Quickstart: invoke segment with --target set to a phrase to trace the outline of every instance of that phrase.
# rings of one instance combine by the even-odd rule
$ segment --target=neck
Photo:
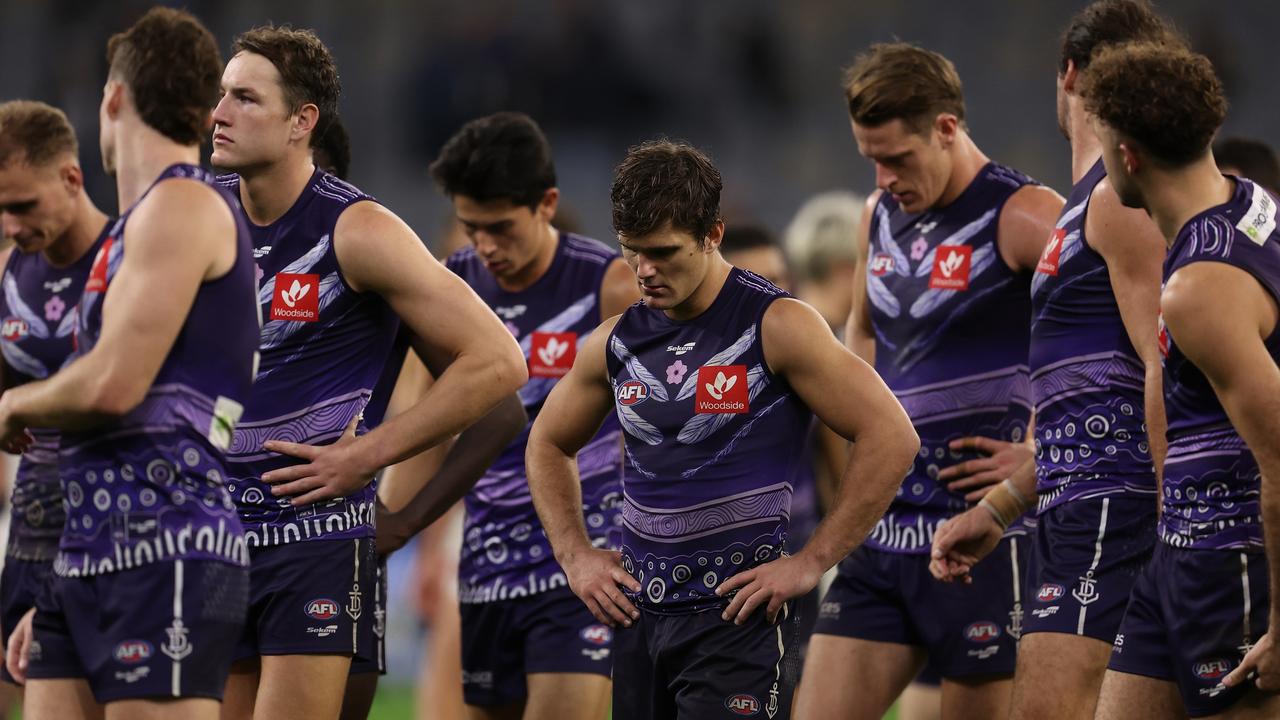
[[[107,220],[107,216],[97,208],[82,190],[78,197],[75,217],[68,229],[44,250],[43,255],[51,266],[59,268],[67,267],[79,260],[98,238]]]
[[[989,158],[980,150],[965,131],[961,130],[957,134],[951,153],[952,157],[952,171],[943,192],[933,207],[939,208],[946,207],[957,199],[975,178],[982,168],[989,162]]]
[[[543,223],[537,234],[536,251],[533,259],[522,269],[510,277],[502,278],[495,278],[500,288],[507,292],[520,292],[527,289],[543,277],[553,264],[559,241],[559,234],[550,223]]]
[[[139,119],[128,123],[118,135],[115,151],[116,176],[119,208],[122,213],[137,202],[161,173],[171,165],[179,163],[199,164],[199,147],[181,145],[145,124]]]
[[[1206,153],[1205,157],[1184,168],[1171,171],[1151,169],[1142,185],[1143,198],[1148,212],[1165,237],[1167,245],[1172,245],[1178,234],[1190,219],[1199,213],[1228,201],[1234,190],[1233,182],[1222,175],[1211,156]]]
[[[1068,128],[1072,157],[1072,180],[1073,184],[1079,181],[1097,161],[1101,156],[1101,143],[1089,124],[1081,103],[1077,97],[1068,95]]]
[[[670,319],[678,321],[686,321],[697,317],[710,308],[723,287],[733,267],[717,252],[711,260],[709,268],[702,281],[690,296],[680,304],[664,312]]]
[[[259,226],[269,225],[284,215],[295,203],[314,173],[315,167],[308,155],[299,154],[254,170],[241,172],[240,199],[250,221]]]

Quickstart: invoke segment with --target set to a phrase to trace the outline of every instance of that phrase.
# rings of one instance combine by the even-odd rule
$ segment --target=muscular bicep
[[[1065,201],[1057,192],[1046,186],[1026,185],[1019,189],[1006,201],[998,219],[997,242],[1001,256],[1009,267],[1018,271],[1034,271],[1045,246],[1054,229]]]
[[[1085,235],[1089,242],[1102,256],[1107,264],[1113,291],[1130,342],[1145,363],[1159,363],[1156,326],[1159,309],[1163,262],[1166,250],[1164,240],[1158,229],[1145,212],[1124,207],[1104,179],[1093,193],[1086,222]]]
[[[614,399],[606,365],[605,348],[617,318],[611,318],[590,334],[579,351],[571,369],[555,386],[541,408],[531,431],[530,442],[547,442],[567,455],[572,456],[594,437],[607,415],[614,410]]]
[[[869,363],[874,363],[875,346],[869,299],[867,291],[867,265],[870,254],[870,224],[882,192],[876,191],[869,196],[855,235],[857,266],[854,273],[850,312],[845,328],[845,344],[856,355]]]
[[[762,324],[766,355],[773,370],[784,377],[796,393],[831,430],[853,442],[873,424],[898,421],[909,423],[901,406],[874,369],[838,342],[816,311],[799,301],[786,299],[774,302],[766,313]]]

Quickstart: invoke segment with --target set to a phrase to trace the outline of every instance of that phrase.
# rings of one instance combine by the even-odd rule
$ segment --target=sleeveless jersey
[[[171,178],[197,179],[217,191],[237,218],[236,258],[231,269],[221,277],[201,284],[180,332],[141,404],[119,419],[91,430],[62,433],[59,464],[68,516],[54,570],[63,577],[107,573],[175,559],[215,560],[243,566],[249,564],[244,535],[225,485],[224,452],[230,444],[252,382],[259,326],[250,241],[235,199],[217,188],[212,172],[196,165],[176,164],[166,169],[146,191]],[[113,224],[94,259],[77,312],[76,356],[89,354],[98,341],[103,325],[103,301],[128,249],[127,227],[134,204]]]
[[[472,603],[524,597],[568,584],[553,555],[532,503],[524,461],[528,432],[551,389],[573,364],[578,347],[601,321],[600,292],[606,269],[620,254],[592,239],[561,233],[551,266],[532,286],[520,292],[504,292],[471,247],[458,251],[446,263],[500,316],[518,341],[527,359],[530,378],[519,394],[530,423],[509,445],[466,497],[466,519],[459,566],[459,595],[461,602]],[[611,416],[578,456],[585,524],[595,547],[619,547],[620,525],[622,449],[619,424]]]
[[[76,308],[92,263],[113,222],[109,220],[95,241],[78,260],[63,269],[52,266],[41,252],[23,253],[15,247],[4,272],[0,314],[3,323],[0,341],[10,386],[47,378],[59,370],[70,358],[74,350]],[[58,468],[59,432],[51,429],[31,428],[34,443],[19,461],[13,490],[7,556],[20,560],[52,561],[56,555],[65,518]]]
[[[377,294],[355,292],[344,279],[332,244],[334,229],[341,213],[355,203],[373,200],[352,185],[318,169],[291,208],[269,226],[249,225],[259,280],[258,298],[264,323],[260,340],[261,361],[244,417],[228,455],[229,488],[239,510],[250,548],[321,539],[328,540],[372,537],[376,481],[342,498],[294,508],[287,497],[275,498],[260,477],[268,471],[305,462],[262,449],[266,440],[281,440],[312,445],[332,444],[354,423],[356,434],[363,434],[380,422],[408,343],[399,337],[400,319]],[[236,174],[219,177],[220,184],[238,197],[240,180]]]
[[[1260,469],[1253,455],[1231,423],[1207,378],[1179,349],[1176,338],[1160,323],[1159,334],[1164,364],[1164,392],[1168,426],[1168,452],[1164,473],[1162,507],[1159,530],[1161,541],[1175,547],[1263,551]],[[1280,302],[1280,240],[1275,199],[1252,181],[1238,178],[1230,201],[1194,216],[1179,232],[1165,261],[1164,282],[1180,269],[1194,262],[1221,262],[1249,272],[1273,298]],[[1280,326],[1264,341],[1273,359],[1280,363]]]
[[[887,192],[876,205],[870,224],[867,286],[875,343],[875,368],[907,411],[921,439],[921,450],[889,509],[866,542],[871,547],[882,551],[917,554],[929,552],[936,525],[967,507],[962,493],[953,493],[935,480],[940,469],[974,457],[977,453],[952,451],[947,444],[958,437],[980,435],[1015,442],[1024,440],[1031,411],[1028,365],[1030,311],[1028,275],[1013,272],[1001,258],[996,240],[1001,209],[1013,193],[1034,181],[1015,170],[989,162],[954,202],[943,208],[907,215]],[[1021,524],[1014,524],[1010,533],[1025,532]]]
[[[788,295],[756,275],[734,268],[710,308],[694,319],[678,322],[640,302],[628,308],[609,337],[606,358],[631,468],[624,481],[623,564],[643,587],[635,601],[645,609],[668,613],[694,612],[726,603],[713,592],[720,583],[737,573],[779,557],[786,547],[791,498],[797,474],[805,462],[811,412],[782,378],[770,372],[762,348],[761,321],[771,302]]]
[[[1036,443],[1039,513],[1069,500],[1126,494],[1155,495],[1156,481],[1145,425],[1144,398],[1144,367],[1127,334],[1112,287],[1108,266],[1102,256],[1087,243],[1085,228],[1090,196],[1107,173],[1100,159],[1073,188],[1032,279],[1031,374],[1036,413],[1035,439]]]

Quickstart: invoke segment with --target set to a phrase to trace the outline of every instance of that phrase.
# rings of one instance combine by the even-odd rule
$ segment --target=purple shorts
[[[9,635],[29,609],[35,606],[40,595],[48,591],[53,578],[52,561],[40,561],[24,560],[11,557],[5,559],[3,571],[0,575],[0,647],[7,647]],[[0,679],[12,683],[16,682],[5,667],[0,664]]]
[[[382,557],[376,568],[376,577],[371,596],[374,621],[372,629],[373,635],[373,647],[370,658],[358,655],[353,658],[349,674],[376,673],[383,675],[387,674],[386,661],[385,636],[388,587],[386,569],[386,558]]]
[[[96,700],[102,704],[125,699],[199,697],[221,699],[233,659],[234,646],[244,620],[248,588],[248,569],[209,560],[171,560],[100,575],[81,577],[57,577],[37,602],[28,676],[33,679],[86,678]]]
[[[1109,644],[1113,642],[1128,604],[1130,593],[1142,569],[1149,560],[1156,542],[1156,500],[1152,497],[1107,497],[1074,500],[1055,506],[1040,516],[1028,565],[1024,633],[1049,632],[1079,635],[1096,639]]]
[[[837,577],[823,599],[814,633],[923,647],[928,652],[929,664],[944,678],[1013,674],[1016,663],[1016,645],[1022,631],[1024,601],[1021,584],[1025,569],[1028,539],[1014,536],[1004,538],[992,553],[973,569],[971,584],[938,582],[928,571],[929,554],[897,554],[861,546],[840,563]]]
[[[1252,683],[1227,689],[1220,681],[1240,663],[1248,649],[1267,631],[1270,603],[1266,558],[1262,552],[1177,549],[1159,542],[1151,560],[1135,584],[1127,611],[1114,642],[1109,669],[1174,682],[1190,717],[1201,717],[1222,713],[1243,696]]]
[[[567,588],[559,588],[531,596],[485,603],[461,603],[462,659],[464,700],[467,704],[478,706],[501,705],[520,701],[527,697],[526,675],[534,673],[584,673],[610,676],[613,665],[611,654],[614,631],[596,620],[579,598]]]
[[[249,607],[244,629],[236,651],[236,660],[265,655],[335,654],[375,660],[374,635],[376,612],[371,599],[375,595],[377,559],[372,538],[333,540],[315,540],[251,549]]]
[[[789,602],[776,624],[768,624],[763,610],[757,610],[741,627],[721,619],[721,607],[690,614],[664,615],[642,610],[639,621],[629,628],[618,628],[615,641],[613,704],[613,720],[667,720],[671,718],[728,718],[757,716],[774,720],[788,720],[800,669],[798,648],[799,624]]]

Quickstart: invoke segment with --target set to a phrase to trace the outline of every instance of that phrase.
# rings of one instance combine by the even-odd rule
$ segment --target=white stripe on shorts
[[[1095,553],[1092,563],[1087,572],[1088,577],[1098,568],[1101,559],[1109,509],[1110,496],[1103,500],[1097,538],[1095,544]],[[1077,635],[1084,635],[1084,630],[1088,608],[1087,604],[1081,603],[1077,629]]]
[[[183,614],[184,569],[183,560],[175,560],[174,571],[175,575],[174,598],[173,604],[174,626],[181,626]],[[181,659],[174,658],[171,679],[171,694],[175,697],[179,697],[181,692]]]

